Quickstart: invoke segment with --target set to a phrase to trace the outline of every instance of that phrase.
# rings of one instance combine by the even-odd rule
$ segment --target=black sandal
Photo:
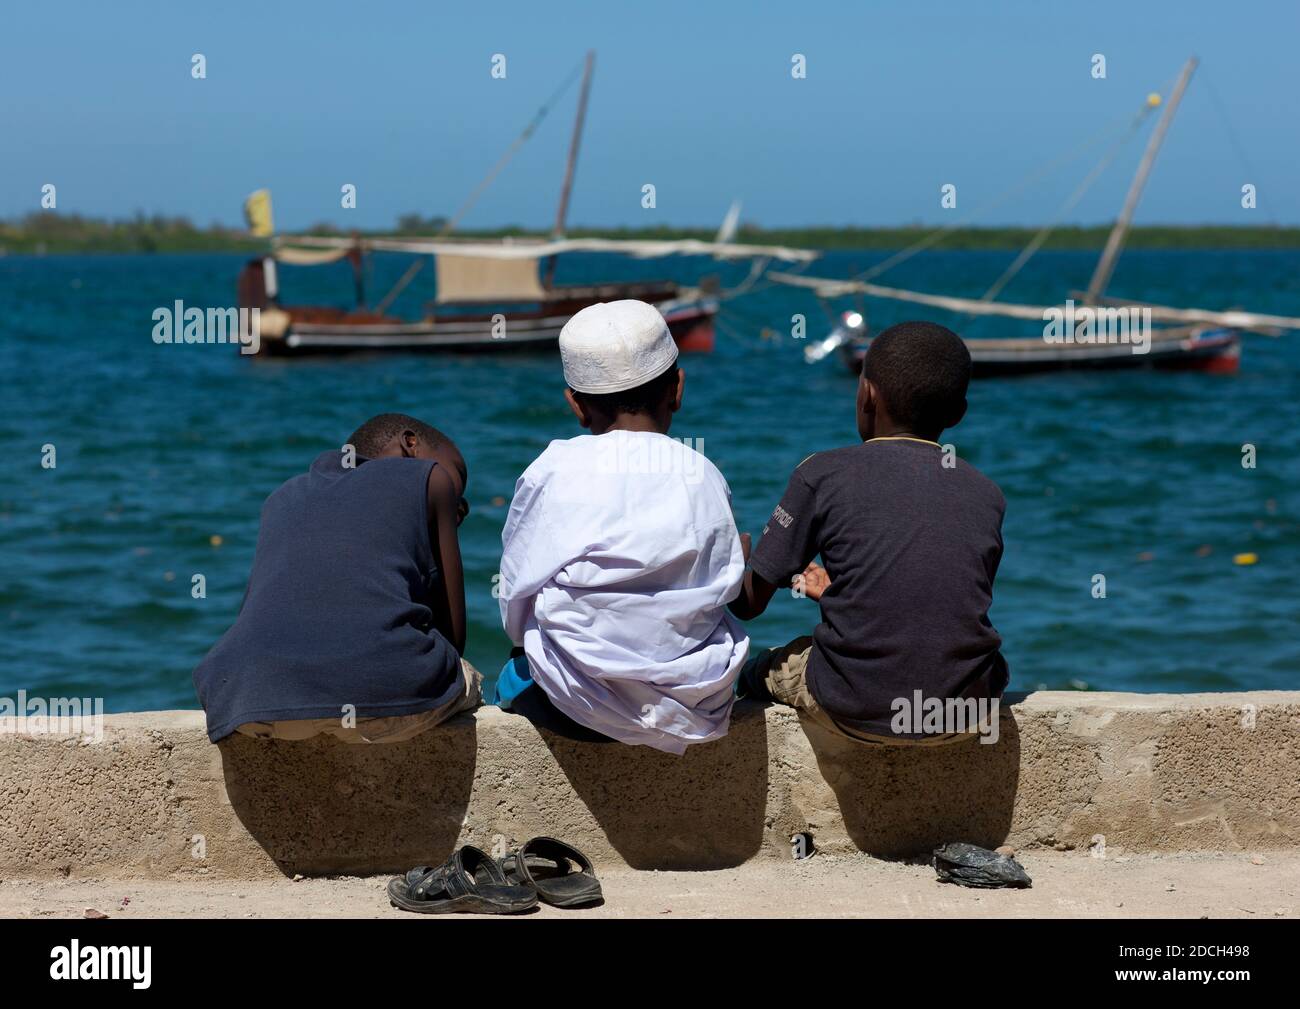
[[[500,867],[507,881],[531,887],[545,904],[562,908],[570,908],[598,902],[603,899],[601,886],[590,860],[575,848],[557,839],[541,836],[529,840],[519,849],[500,860]]]
[[[402,877],[395,877],[388,882],[387,893],[393,906],[412,912],[430,914],[457,913],[506,914],[520,913],[536,906],[539,895],[528,886],[510,885],[498,864],[479,848],[468,845],[456,851],[443,865],[436,867],[419,866],[410,870]]]

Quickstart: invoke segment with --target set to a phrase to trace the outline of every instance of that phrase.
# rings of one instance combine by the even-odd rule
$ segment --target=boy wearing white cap
[[[736,678],[748,652],[748,636],[725,607],[739,592],[746,562],[731,511],[729,487],[715,466],[692,448],[667,436],[673,414],[681,407],[684,375],[676,365],[677,349],[662,315],[650,304],[628,300],[590,306],[573,316],[559,335],[567,401],[587,435],[552,442],[518,480],[503,535],[500,600],[503,623],[516,649],[498,681],[497,702],[563,734],[584,738],[607,738],[681,754],[689,744],[717,739],[727,732]]]

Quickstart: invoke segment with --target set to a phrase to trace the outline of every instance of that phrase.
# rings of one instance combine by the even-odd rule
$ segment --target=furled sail
[[[931,294],[851,280],[841,280],[773,272],[768,277],[775,282],[814,290],[819,296],[828,298],[849,294],[863,294],[874,297],[913,303],[970,315],[988,315],[1042,321],[1049,310],[1062,310],[1064,306],[1037,306]],[[1192,308],[1178,308],[1134,302],[1132,306],[1150,310],[1151,320],[1159,322],[1204,324],[1244,329],[1260,329],[1269,328],[1300,329],[1300,318],[1270,315],[1236,310],[1220,311]],[[1122,305],[1115,299],[1107,300]]]
[[[276,260],[287,264],[303,266],[324,265],[340,261],[348,256],[349,252],[348,248],[330,249],[304,249],[287,246],[277,246],[274,252]]]
[[[382,251],[429,255],[454,255],[487,259],[537,259],[574,252],[588,252],[620,254],[638,258],[654,258],[676,255],[707,255],[720,259],[772,258],[788,262],[810,262],[820,255],[818,251],[771,245],[755,245],[709,242],[691,239],[662,241],[583,238],[544,241],[532,239],[474,240],[453,240],[445,238],[404,238],[321,236],[295,236],[278,239],[277,249],[291,247],[322,249],[350,249],[359,246],[364,251]]]

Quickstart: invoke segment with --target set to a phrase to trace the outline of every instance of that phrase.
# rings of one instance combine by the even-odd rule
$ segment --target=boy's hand
[[[830,585],[830,580],[826,570],[815,562],[811,562],[802,574],[796,575],[792,582],[793,586],[801,589],[806,597],[815,601],[819,601],[823,593]]]
[[[740,533],[739,535],[743,558],[746,564],[748,564],[751,552],[751,535],[748,533]]]

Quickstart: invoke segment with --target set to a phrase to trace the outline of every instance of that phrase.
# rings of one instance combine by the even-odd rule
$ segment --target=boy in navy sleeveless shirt
[[[265,501],[249,584],[237,620],[195,669],[194,680],[213,743],[235,732],[266,738],[303,739],[323,733],[351,742],[386,742],[406,739],[480,703],[480,674],[462,659],[466,630],[464,584],[457,532],[465,513],[466,464],[452,440],[430,426],[400,413],[372,417],[340,449],[320,453],[308,472],[288,480]]]
[[[833,734],[868,743],[939,743],[981,735],[983,741],[997,741],[999,699],[1009,680],[999,636],[988,618],[993,583],[1002,554],[1003,495],[995,484],[938,442],[941,432],[964,417],[972,359],[963,341],[948,329],[931,323],[911,322],[888,328],[871,342],[858,385],[856,414],[861,443],[812,455],[798,466],[752,553],[740,596],[732,604],[733,613],[746,621],[762,613],[778,586],[794,584],[820,605],[822,620],[811,635],[753,657],[741,672],[740,695],[789,704]]]

